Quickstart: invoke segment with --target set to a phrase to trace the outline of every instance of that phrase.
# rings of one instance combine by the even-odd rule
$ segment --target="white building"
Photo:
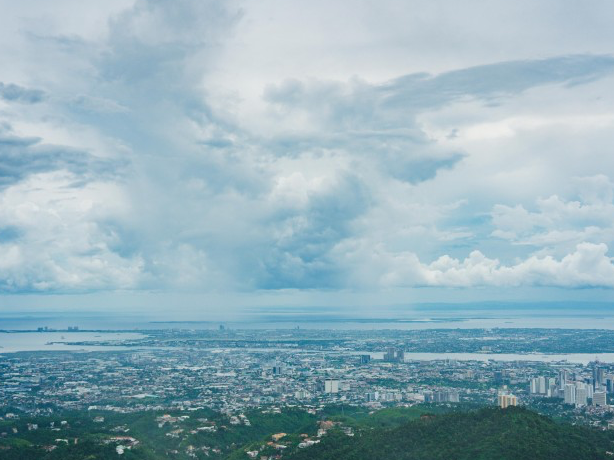
[[[517,397],[513,395],[509,394],[499,394],[498,397],[498,406],[504,409],[510,406],[517,406]]]
[[[326,379],[324,382],[324,392],[327,393],[338,393],[339,391],[339,380],[337,379]]]
[[[577,407],[582,406],[586,406],[587,404],[588,396],[588,392],[586,388],[576,388],[576,399],[575,403]]]
[[[538,393],[541,394],[546,394],[547,388],[546,382],[547,384],[547,382],[545,377],[541,376],[539,377],[538,378]]]
[[[530,393],[533,394],[537,394],[538,392],[538,378],[532,378],[530,381]]]
[[[573,384],[565,384],[564,389],[564,400],[565,404],[575,404],[576,400],[576,386]]]
[[[544,395],[547,394],[549,380],[542,376],[534,378],[530,380],[530,390],[531,394],[540,394]]]
[[[604,391],[595,391],[593,395],[593,399],[592,404],[596,406],[605,406],[607,405],[606,392]]]

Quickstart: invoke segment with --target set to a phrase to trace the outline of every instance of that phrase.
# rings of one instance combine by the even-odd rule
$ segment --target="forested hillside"
[[[496,408],[487,408],[476,411],[427,416],[391,429],[364,429],[350,437],[340,431],[331,431],[318,445],[296,452],[288,458],[294,460],[447,460],[455,459],[460,460],[582,460],[612,458],[610,451],[614,451],[613,435],[609,432],[557,423],[548,418],[521,408],[510,408],[503,410]]]
[[[389,408],[373,412],[360,406],[327,407],[317,412],[297,408],[281,410],[255,410],[233,416],[208,410],[172,412],[146,412],[126,414],[99,411],[94,413],[79,412],[47,417],[28,417],[0,420],[0,460],[156,460],[163,459],[186,460],[196,459],[239,460],[465,460],[591,460],[613,458],[608,452],[614,450],[614,432],[560,423],[522,408],[492,408],[473,409],[461,406],[418,405],[411,407]]]

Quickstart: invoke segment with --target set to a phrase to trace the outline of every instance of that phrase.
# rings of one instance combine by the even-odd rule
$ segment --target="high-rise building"
[[[605,382],[604,376],[604,372],[603,368],[599,368],[597,364],[593,369],[593,376],[594,388],[597,389],[601,389],[601,387]]]
[[[533,394],[537,394],[538,392],[538,383],[537,378],[532,378],[530,381],[530,393]]]
[[[273,374],[276,375],[282,375],[283,373],[283,366],[279,364],[275,364],[277,365],[273,366]]]
[[[360,356],[360,363],[363,364],[367,364],[370,362],[371,358],[371,356],[367,354]]]
[[[281,375],[285,372],[284,371],[283,365],[276,360],[273,365],[272,369],[273,373],[273,375]]]
[[[452,390],[448,391],[428,391],[423,393],[425,402],[433,402],[437,403],[444,402],[459,402],[459,395],[458,391]]]
[[[559,371],[559,389],[564,390],[567,383],[569,379],[569,372],[565,369],[563,369]]]
[[[539,377],[538,378],[538,393],[541,394],[546,394],[547,389],[546,386],[546,378],[542,376],[541,376]]]
[[[499,394],[498,397],[498,406],[504,409],[510,406],[517,406],[517,397],[513,395],[509,394]]]
[[[573,384],[566,383],[564,387],[564,400],[565,404],[575,404],[576,400],[576,386]]]
[[[531,379],[530,384],[530,394],[540,394],[545,395],[548,391],[548,387],[547,385],[548,381],[545,377],[542,376]]]
[[[575,404],[577,407],[581,406],[585,406],[587,405],[588,393],[587,389],[584,387],[580,388],[576,388],[575,400]]]
[[[593,384],[592,379],[588,379],[587,378],[588,382],[581,382],[579,381],[575,382],[576,387],[576,391],[582,389],[586,391],[587,398],[592,398],[594,389],[593,388]],[[577,400],[577,396],[576,394],[576,398]]]
[[[384,360],[388,362],[394,362],[395,360],[395,348],[391,347],[388,347],[386,352],[384,356]]]
[[[326,379],[324,382],[323,389],[324,393],[338,393],[339,391],[339,380],[337,379]]]
[[[595,391],[593,395],[592,404],[596,406],[605,406],[607,405],[607,401],[606,392],[604,391]]]
[[[403,349],[399,349],[397,353],[396,360],[399,362],[403,363],[405,360],[404,355],[404,351]]]

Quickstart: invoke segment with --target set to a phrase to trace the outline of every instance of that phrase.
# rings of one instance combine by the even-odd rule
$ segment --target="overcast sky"
[[[614,301],[614,2],[564,0],[470,1],[410,0],[348,1],[78,0],[0,0],[0,309],[186,307],[207,311],[235,305],[390,304],[421,301],[526,300]]]

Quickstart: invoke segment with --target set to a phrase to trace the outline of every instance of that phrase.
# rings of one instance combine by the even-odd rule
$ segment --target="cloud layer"
[[[613,259],[607,256],[608,248],[605,244],[582,243],[577,245],[575,251],[558,260],[551,256],[532,256],[514,265],[502,265],[498,259],[490,259],[477,250],[473,251],[463,260],[452,258],[446,255],[429,264],[422,264],[413,254],[388,256],[389,260],[385,260],[386,265],[393,268],[381,278],[384,285],[403,286],[475,287],[488,286],[518,287],[523,286],[553,286],[566,288],[589,287],[614,287],[614,268]]]
[[[479,52],[450,69],[445,58],[419,71],[392,61],[398,47],[380,39],[400,4],[389,2],[389,16],[373,23],[362,4],[349,16],[362,23],[348,39],[348,50],[370,36],[372,46],[391,56],[381,79],[361,75],[363,63],[340,50],[339,59],[347,58],[345,73],[320,65],[317,73],[296,74],[294,64],[265,71],[276,56],[260,55],[262,73],[241,74],[246,49],[262,52],[266,37],[243,41],[263,19],[262,7],[254,2],[119,0],[99,7],[98,19],[59,14],[72,6],[68,0],[56,10],[11,6],[0,23],[13,38],[0,55],[11,66],[0,74],[0,293],[64,293],[127,290],[199,291],[321,290],[385,290],[394,287],[463,288],[489,286],[504,287],[614,288],[614,265],[609,248],[614,247],[614,143],[614,57],[596,45],[585,54],[564,43],[537,57],[517,38],[524,55]],[[294,18],[292,7],[280,5],[271,21]],[[417,52],[419,39],[398,35],[410,55]],[[332,25],[321,32],[337,45]]]

